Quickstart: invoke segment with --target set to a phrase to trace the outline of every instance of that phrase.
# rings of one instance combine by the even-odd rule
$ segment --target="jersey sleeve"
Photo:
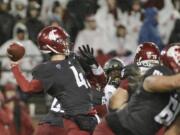
[[[47,91],[51,88],[52,88],[54,82],[53,79],[53,75],[51,71],[50,72],[50,68],[48,68],[48,63],[47,65],[45,64],[41,64],[39,65],[33,69],[32,76],[33,74],[33,79],[35,79],[40,80],[43,86],[43,90],[46,91]]]
[[[158,66],[154,67],[150,69],[145,73],[144,78],[144,79],[149,76],[154,75],[172,75],[173,74],[171,70],[164,66]]]
[[[106,81],[106,77],[104,73],[104,71],[100,65],[96,68],[94,69],[93,69],[80,57],[76,56],[77,59],[85,72],[85,74],[86,74],[88,78],[87,79],[91,81],[91,78],[95,78],[93,80],[95,85],[96,83],[99,87],[100,86],[101,89],[104,88],[107,82]]]

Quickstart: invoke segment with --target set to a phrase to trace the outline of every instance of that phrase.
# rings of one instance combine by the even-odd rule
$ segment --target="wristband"
[[[99,66],[97,67],[96,65],[92,66],[94,65],[90,66],[92,71],[94,75],[100,75],[104,73],[104,71],[101,66]]]

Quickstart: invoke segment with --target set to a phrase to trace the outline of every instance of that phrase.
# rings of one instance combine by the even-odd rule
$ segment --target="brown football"
[[[24,55],[25,53],[25,49],[21,44],[17,43],[11,43],[7,50],[8,57],[13,61],[17,61],[21,59]]]

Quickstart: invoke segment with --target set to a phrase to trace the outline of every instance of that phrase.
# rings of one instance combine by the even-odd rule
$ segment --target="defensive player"
[[[62,106],[64,113],[59,122],[62,124],[58,125],[63,129],[58,133],[60,134],[87,135],[91,133],[98,122],[98,120],[95,115],[92,104],[91,87],[85,76],[85,73],[75,55],[70,55],[68,43],[68,35],[63,29],[59,27],[50,26],[45,28],[39,33],[38,38],[38,43],[41,50],[47,53],[53,53],[54,57],[59,60],[53,61],[49,61],[41,64],[34,69],[32,74],[34,78],[32,81],[27,81],[22,74],[18,66],[18,62],[11,64],[13,73],[17,81],[21,88],[25,92],[40,92],[44,91],[54,97],[56,97],[59,102]],[[94,61],[93,65],[95,71],[95,67],[99,71],[101,70],[95,61]]]
[[[112,108],[109,108],[109,102],[111,105],[111,101],[110,103],[109,100],[116,91],[120,84],[121,78],[121,72],[124,67],[125,66],[123,61],[120,59],[116,57],[114,58],[113,58],[106,62],[104,66],[104,70],[106,74],[107,78],[107,84],[104,89],[105,96],[104,99],[107,106],[107,109],[110,109],[110,111],[113,111]]]

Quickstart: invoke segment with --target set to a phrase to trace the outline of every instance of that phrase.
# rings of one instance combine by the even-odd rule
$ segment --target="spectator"
[[[135,54],[135,51],[137,47],[137,45],[134,41],[133,43],[131,39],[132,38],[127,32],[127,31],[126,27],[122,25],[118,25],[117,27],[117,31],[116,40],[115,39],[117,46],[118,44],[119,48],[117,51],[117,54],[120,58],[124,60],[126,65],[132,63],[134,54]]]
[[[59,23],[59,25],[63,26],[63,19],[64,13],[64,9],[58,1],[55,1],[53,4],[51,13],[49,13],[49,20],[57,20]]]
[[[174,5],[177,11],[178,10],[180,13],[180,1],[178,0],[172,0]]]
[[[34,1],[32,2],[31,2],[28,8],[27,17],[26,25],[28,30],[29,38],[31,40],[35,43],[36,43],[36,39],[39,32],[44,26],[44,24],[38,19],[40,10],[40,5]]]
[[[77,52],[78,51],[78,47],[82,45],[89,44],[91,48],[92,47],[93,47],[95,51],[96,56],[97,55],[97,51],[100,50],[101,50],[105,53],[107,53],[113,50],[119,49],[118,48],[118,46],[112,45],[111,45],[112,43],[108,41],[108,39],[101,29],[97,27],[96,20],[95,21],[95,16],[91,15],[91,16],[86,17],[85,22],[85,28],[81,31],[79,33],[76,39],[74,50]]]
[[[112,41],[115,36],[116,34],[116,24],[117,22],[121,22],[121,24],[126,24],[126,16],[123,12],[122,14],[121,8],[120,10],[117,6],[117,1],[115,0],[106,0],[107,4],[107,6],[103,7],[102,7],[97,11],[96,18],[98,27],[102,28],[105,34],[106,32],[107,36],[108,37],[109,37]]]
[[[71,18],[72,19],[68,19],[68,25],[65,26],[67,27],[65,27],[68,33],[70,33],[71,38],[73,42],[74,42],[79,31],[83,29],[84,27],[84,20],[86,16],[91,14],[95,14],[97,9],[97,5],[96,1],[98,0],[70,0],[68,4],[67,5],[67,11],[70,13],[68,13]],[[67,22],[66,23],[67,25]],[[69,27],[71,28],[68,28]]]
[[[177,19],[175,23],[175,25],[170,36],[169,43],[171,43],[180,42],[180,19]]]
[[[77,1],[70,1],[70,4],[77,4],[76,7],[76,10],[81,10],[81,15],[76,13],[76,12],[70,9],[65,8],[59,1],[54,1],[52,6],[51,11],[48,12],[49,16],[48,21],[46,20],[47,23],[51,25],[51,24],[55,25],[57,24],[61,26],[69,33],[70,33],[71,41],[74,42],[78,31],[80,30],[78,29],[82,29],[81,21],[83,17],[82,17],[85,13],[82,9],[81,5],[82,5],[84,4],[83,0],[81,4],[78,4],[77,3]],[[69,2],[68,5],[69,7]]]
[[[133,1],[132,5],[131,9],[132,8],[127,17],[127,21],[126,25],[125,25],[127,29],[127,33],[128,37],[131,37],[127,40],[130,40],[128,41],[132,43],[128,45],[131,52],[134,53],[135,53],[136,48],[138,43],[138,37],[140,29],[142,25],[142,20],[141,22],[142,15],[142,11],[140,2],[138,0],[134,0],[136,1]]]
[[[26,51],[25,56],[21,62],[21,68],[24,69],[22,70],[27,72],[29,71],[42,61],[42,58],[41,53],[37,47],[32,41],[28,39],[28,33],[26,28],[24,24],[20,23],[18,23],[15,25],[13,39],[11,39],[4,43],[0,49],[0,54],[3,55],[2,62],[2,66],[3,70],[9,70],[9,63],[8,65],[9,59],[6,54],[6,51],[10,44],[10,43],[14,42],[18,42],[22,44],[25,48]],[[9,72],[3,72],[2,74],[2,78],[1,82],[2,84],[6,84],[6,83],[10,82],[14,84],[16,84],[16,82],[13,78],[12,76],[14,76]],[[29,73],[27,73],[28,78],[31,78],[31,74]]]
[[[163,45],[158,29],[158,20],[157,16],[158,12],[156,8],[147,8],[146,10],[145,8],[144,18],[145,16],[143,24],[140,31],[139,36],[138,43],[140,44],[144,42],[153,42],[158,45],[159,49],[162,50],[163,46]]]
[[[10,14],[8,13],[9,11],[9,4],[7,0],[0,0],[0,46],[6,41],[11,38],[12,38],[12,33],[15,21],[14,17]]]
[[[135,48],[133,45],[129,39],[130,39],[128,33],[127,35],[127,30],[125,26],[121,25],[118,25],[117,28],[116,42],[119,47],[117,51],[117,52],[120,56],[124,56],[128,53],[132,54],[130,53],[134,52],[134,48],[135,50],[137,45],[135,43]]]
[[[128,1],[121,0],[117,0],[118,7],[123,11],[121,12],[127,12],[131,9],[131,5],[134,0],[126,0]],[[135,1],[136,1],[137,0],[135,0]]]
[[[57,2],[61,3],[61,5],[65,10],[67,3],[70,1],[68,0],[42,0],[41,14],[40,12],[41,16],[40,14],[41,20],[46,21],[47,21],[48,18],[50,13],[51,13],[52,9],[54,3]]]
[[[14,0],[11,2],[11,6],[12,10],[11,8],[11,13],[16,19],[16,20],[20,21],[20,20],[24,21],[24,20],[27,16],[26,17],[27,10],[28,0]]]
[[[171,1],[172,0],[164,0],[164,7],[161,11],[160,9],[159,16],[159,27],[160,33],[162,40],[165,45],[168,44],[168,43],[170,36],[171,33],[175,24],[176,19],[179,18],[180,18],[180,16],[178,12],[174,7]]]

